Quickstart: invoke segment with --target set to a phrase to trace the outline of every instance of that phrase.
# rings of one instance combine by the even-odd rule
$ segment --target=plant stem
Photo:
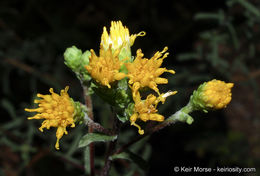
[[[88,92],[88,88],[85,86],[83,86],[83,87],[85,102],[86,105],[88,110],[88,115],[91,120],[94,121],[93,108],[92,101],[91,97]],[[90,156],[89,154],[90,160],[90,176],[95,176],[95,170],[94,159],[95,155],[94,152],[95,154],[94,147],[94,143],[91,143],[89,146]],[[88,133],[92,133],[93,132],[93,128],[94,127],[90,126],[88,128]]]
[[[113,153],[115,149],[117,142],[118,136],[117,139],[113,141],[110,142],[109,145],[107,153],[105,159],[105,163],[103,168],[101,172],[101,176],[108,176],[110,168],[111,168],[112,160],[109,158]],[[121,124],[115,114],[114,112],[114,117],[113,130],[113,134],[119,136],[119,133]]]
[[[188,103],[188,104],[178,111],[172,115],[164,121],[161,123],[155,126],[151,129],[147,131],[146,131],[144,135],[141,135],[137,137],[128,143],[124,145],[114,152],[113,154],[118,154],[122,152],[129,147],[135,143],[142,139],[148,135],[150,135],[166,127],[167,126],[171,125],[179,121],[183,121],[179,119],[182,117],[180,116],[184,114],[188,115],[188,114],[193,111],[192,107],[190,103]]]
[[[84,121],[85,119],[85,123],[89,128],[93,128],[92,129],[105,134],[108,135],[113,135],[113,131],[109,129],[104,128],[101,124],[95,122],[87,116],[85,114]]]

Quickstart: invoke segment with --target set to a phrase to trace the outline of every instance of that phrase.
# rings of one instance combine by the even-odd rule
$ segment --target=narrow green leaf
[[[243,6],[249,11],[255,15],[255,16],[260,17],[260,10],[252,4],[250,2],[243,0],[237,0],[237,2],[241,4]]]
[[[3,129],[8,130],[14,128],[18,126],[21,126],[23,121],[25,120],[22,118],[18,118],[16,119],[15,119],[7,123],[6,123],[3,125],[2,126]]]
[[[77,150],[77,146],[79,142],[81,136],[77,135],[76,134],[76,138],[75,135],[73,140],[74,141],[72,141],[69,149],[66,154],[66,155],[71,156],[72,156],[75,151]]]
[[[117,139],[117,138],[116,134],[115,136],[109,136],[104,134],[96,133],[89,133],[87,134],[81,138],[81,141],[80,139],[78,147],[84,147],[88,145],[93,142],[102,142],[115,141],[113,140]]]
[[[89,146],[86,146],[84,152],[84,164],[85,172],[88,176],[90,173],[90,153]]]
[[[141,157],[135,154],[130,151],[125,151],[127,152],[123,152],[115,155],[110,156],[110,159],[113,160],[118,159],[122,159],[134,162],[136,164],[143,170],[147,170],[148,168],[148,163]]]
[[[227,27],[229,31],[234,45],[237,50],[239,47],[239,41],[237,36],[236,31],[234,27],[231,23],[227,23]]]
[[[143,159],[144,158],[147,162],[151,156],[152,152],[152,148],[150,144],[147,144],[145,147],[144,151],[142,155]]]

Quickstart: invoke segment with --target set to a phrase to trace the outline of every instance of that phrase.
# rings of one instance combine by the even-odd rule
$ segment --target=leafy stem
[[[178,111],[172,115],[168,118],[166,120],[150,129],[151,130],[146,131],[144,135],[141,135],[133,139],[133,140],[122,146],[113,153],[113,155],[118,154],[124,151],[129,148],[129,147],[142,139],[147,136],[153,134],[153,133],[158,131],[166,127],[167,126],[174,124],[179,121],[184,122],[188,122],[186,123],[191,124],[193,121],[192,117],[188,114],[191,113],[193,110],[192,106],[189,102],[188,104]]]

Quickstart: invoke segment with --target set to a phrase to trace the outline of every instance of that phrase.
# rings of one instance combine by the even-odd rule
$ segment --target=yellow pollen
[[[225,83],[224,81],[216,80],[214,78],[214,80],[207,82],[207,83],[203,89],[203,99],[205,102],[206,106],[210,107],[211,108],[218,109],[225,108],[230,102],[232,98],[231,88],[235,85],[232,83]]]
[[[61,90],[60,95],[56,94],[51,87],[49,91],[52,94],[48,95],[37,94],[38,98],[39,97],[43,99],[36,99],[34,102],[39,104],[39,108],[33,109],[29,109],[25,108],[25,111],[30,112],[37,112],[37,114],[36,115],[32,117],[28,117],[29,120],[34,119],[45,119],[42,123],[41,127],[39,129],[42,133],[44,128],[48,129],[51,127],[57,127],[56,135],[57,139],[55,147],[58,151],[59,149],[59,141],[63,135],[68,133],[66,130],[66,126],[75,127],[74,119],[73,118],[74,110],[74,106],[67,92],[69,88],[67,85],[64,90]]]

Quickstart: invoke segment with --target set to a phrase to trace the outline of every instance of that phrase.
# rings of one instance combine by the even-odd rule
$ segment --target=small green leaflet
[[[104,142],[113,141],[117,139],[117,135],[113,136],[109,136],[104,134],[96,133],[89,133],[85,135],[84,135],[79,142],[79,143],[78,147],[81,148],[79,147],[84,147],[88,145],[93,142]]]

